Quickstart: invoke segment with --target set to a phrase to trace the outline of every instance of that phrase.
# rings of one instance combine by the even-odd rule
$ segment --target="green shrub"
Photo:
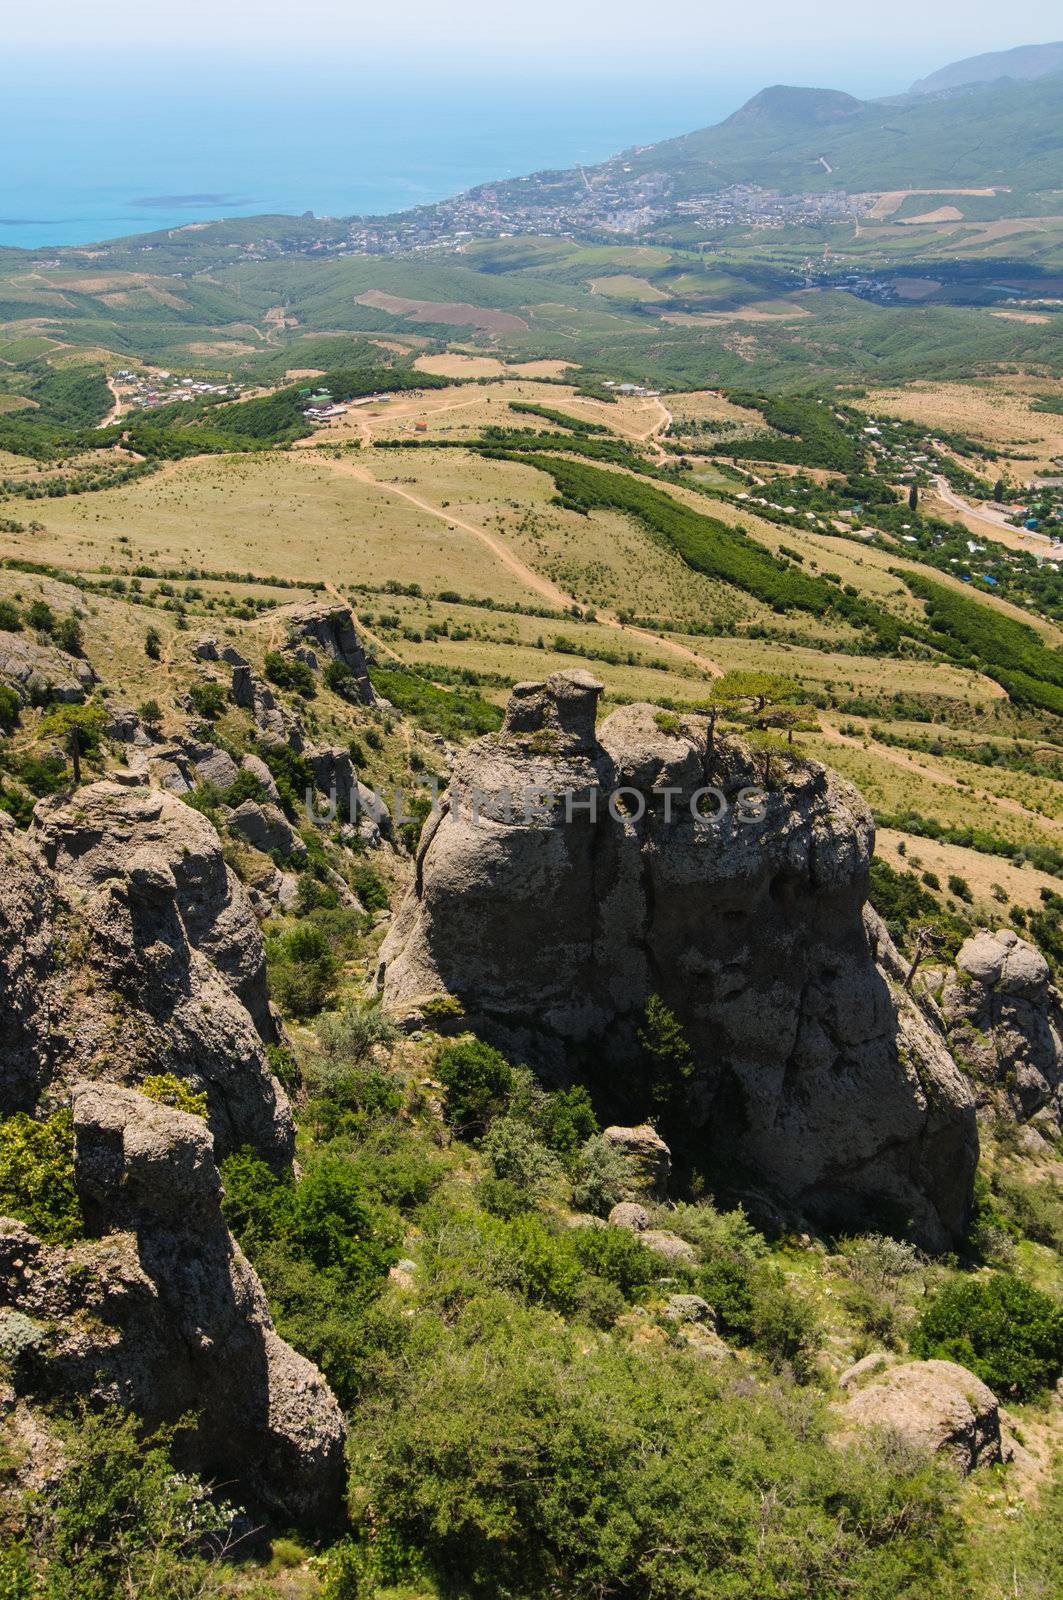
[[[344,1070],[363,1063],[372,1056],[375,1046],[391,1046],[399,1035],[396,1026],[378,1004],[360,1006],[352,1002],[347,1004],[341,1011],[321,1018],[316,1029],[318,1047],[323,1061],[331,1072]]]
[[[193,685],[189,692],[189,700],[193,708],[200,716],[212,720],[218,717],[225,711],[227,704],[227,696],[222,686],[212,681],[206,681]]]
[[[524,1195],[529,1206],[560,1185],[563,1174],[561,1164],[556,1155],[538,1139],[528,1123],[516,1117],[501,1116],[495,1118],[482,1142],[481,1152],[491,1168],[494,1178],[507,1182]]]
[[[0,631],[16,632],[22,630],[23,622],[21,614],[17,606],[9,600],[0,598]]]
[[[609,1226],[602,1228],[586,1226],[572,1231],[573,1248],[577,1259],[586,1270],[614,1285],[625,1297],[629,1297],[659,1279],[668,1269],[664,1260],[643,1244],[635,1233],[627,1229]]]
[[[287,745],[263,743],[257,751],[273,778],[280,796],[282,806],[289,818],[296,818],[303,811],[307,793],[313,794],[316,786],[313,771],[306,757],[293,751]]]
[[[367,865],[357,865],[349,872],[351,886],[365,909],[370,912],[388,909],[390,903],[387,888],[382,878],[373,868]]]
[[[19,698],[11,688],[5,684],[0,684],[0,732],[11,733],[20,720],[21,702]]]
[[[146,1076],[137,1087],[139,1092],[154,1101],[193,1115],[206,1118],[208,1109],[208,1098],[205,1092],[192,1092],[186,1081],[171,1073]]]
[[[752,1226],[741,1208],[728,1212],[720,1212],[709,1199],[694,1204],[680,1203],[670,1207],[661,1222],[694,1246],[703,1260],[723,1255],[751,1263],[762,1258],[767,1248],[764,1239]]]
[[[145,633],[144,644],[145,653],[149,660],[157,661],[161,658],[162,648],[162,637],[158,629],[150,626]]]
[[[441,1316],[420,1314],[390,1368],[393,1380],[352,1429],[352,1478],[360,1486],[361,1526],[374,1544],[386,1528],[402,1548],[421,1549],[442,1593],[478,1600],[530,1600],[547,1595],[590,1600],[606,1595],[648,1600],[908,1600],[945,1591],[960,1529],[949,1513],[950,1480],[940,1468],[900,1453],[831,1448],[819,1397],[736,1381],[682,1350],[646,1352],[621,1339],[595,1340],[496,1293]]]
[[[247,800],[252,800],[260,804],[267,800],[268,796],[262,782],[250,771],[242,769],[235,780],[222,791],[221,798],[225,804],[235,809]]]
[[[504,1111],[515,1082],[513,1068],[499,1051],[470,1035],[443,1047],[436,1058],[435,1071],[445,1090],[445,1115],[449,1124],[465,1135],[482,1134],[491,1119]]]
[[[179,1429],[165,1427],[144,1439],[137,1419],[113,1407],[97,1415],[85,1411],[64,1435],[65,1468],[56,1480],[49,1479],[29,1502],[27,1518],[37,1569],[31,1588],[0,1588],[0,1592],[17,1600],[110,1600],[119,1595],[135,1595],[145,1600],[207,1600],[224,1592],[211,1557],[222,1550],[233,1519],[232,1507],[216,1502],[198,1478],[174,1470],[170,1452]]]
[[[821,1342],[821,1332],[813,1308],[791,1289],[780,1271],[770,1262],[753,1263],[738,1256],[723,1255],[700,1268],[695,1277],[697,1291],[714,1307],[721,1333],[731,1342],[751,1347],[772,1366],[788,1365],[799,1382],[806,1382],[813,1374],[813,1357]]]
[[[632,1179],[633,1169],[631,1159],[625,1152],[608,1142],[599,1134],[586,1140],[575,1156],[572,1165],[572,1194],[574,1207],[602,1218],[621,1200]]]
[[[1001,1175],[994,1178],[993,1190],[1008,1219],[1026,1237],[1055,1250],[1063,1250],[1063,1198],[1058,1185],[1051,1178],[1029,1181],[1020,1178]]]
[[[29,626],[37,631],[51,634],[56,626],[56,617],[50,605],[42,599],[35,599],[28,607],[26,613],[26,620]]]
[[[998,1394],[1026,1398],[1050,1386],[1063,1372],[1063,1308],[1057,1300],[1007,1273],[998,1272],[991,1275],[956,1279],[940,1290],[924,1312],[912,1336],[912,1350],[921,1357],[951,1359],[973,1371]]]
[[[568,1089],[544,1095],[544,1101],[535,1118],[535,1123],[540,1135],[548,1147],[566,1160],[574,1158],[581,1147],[600,1130],[588,1092],[583,1085],[575,1085]]]
[[[296,692],[306,698],[313,698],[316,694],[316,683],[312,669],[304,662],[296,657],[270,650],[264,657],[264,669],[266,677],[280,688]]]
[[[0,1122],[0,1212],[25,1222],[45,1243],[69,1244],[83,1235],[84,1223],[74,1178],[72,1114],[64,1108],[45,1121],[36,1121],[22,1112]]]
[[[335,990],[338,982],[340,963],[324,930],[310,922],[303,922],[269,943],[267,948],[271,988],[277,1002],[286,1013],[297,1018],[305,1019],[319,1013]]]
[[[266,1045],[266,1053],[270,1069],[287,1093],[291,1094],[299,1087],[301,1079],[298,1063],[291,1050],[283,1044],[273,1043]]]
[[[344,1403],[350,1403],[357,1391],[368,1352],[362,1322],[398,1256],[400,1232],[392,1215],[381,1207],[354,1162],[326,1152],[308,1157],[301,1182],[277,1175],[249,1149],[231,1154],[222,1164],[225,1216],[263,1281],[280,1333],[320,1366]]]
[[[56,627],[54,636],[57,644],[61,649],[74,656],[81,656],[84,646],[84,632],[81,624],[77,617],[70,615],[61,620]]]
[[[352,704],[360,704],[361,696],[357,678],[347,663],[336,658],[332,658],[325,665],[322,675],[325,685],[340,697]],[[355,759],[352,751],[352,760]]]

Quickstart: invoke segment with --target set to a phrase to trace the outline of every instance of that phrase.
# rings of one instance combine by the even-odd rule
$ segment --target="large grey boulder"
[[[5,1024],[0,1035],[0,1112],[6,1114],[62,1099],[77,1078],[134,1086],[150,1074],[173,1073],[207,1095],[210,1125],[221,1155],[248,1143],[276,1167],[291,1161],[294,1131],[288,1099],[270,1069],[263,1044],[277,1036],[267,997],[261,933],[246,893],[225,864],[217,834],[207,819],[163,791],[102,781],[38,806],[30,833],[0,835],[0,998]]]
[[[847,1398],[837,1411],[843,1437],[881,1430],[900,1437],[906,1444],[928,1454],[945,1453],[965,1475],[981,1465],[998,1463],[1008,1458],[1009,1448],[1002,1437],[998,1400],[991,1390],[970,1371],[949,1360],[910,1361],[887,1368],[882,1374],[861,1383],[858,1378],[847,1385]]]
[[[278,701],[271,688],[253,671],[252,667],[242,659],[233,666],[230,693],[235,706],[251,711],[260,739],[267,745],[285,744],[298,753],[303,749],[303,729],[300,717]]]
[[[230,1495],[282,1520],[316,1525],[336,1522],[342,1506],[344,1426],[339,1407],[320,1372],[277,1337],[258,1279],[230,1235],[220,1211],[221,1185],[206,1122],[116,1086],[80,1084],[73,1091],[76,1180],[91,1238],[68,1249],[43,1243],[17,1221],[0,1220],[0,1307],[37,1330],[14,1367],[17,1390],[38,1400],[73,1396],[132,1409],[148,1428],[194,1414],[196,1430],[178,1435],[179,1463],[227,1485]]]
[[[82,703],[97,680],[89,662],[61,650],[56,645],[38,643],[30,634],[0,631],[0,681],[15,693],[22,704],[43,703],[47,700],[65,703]]]
[[[837,1226],[904,1226],[931,1249],[957,1242],[966,1227],[978,1143],[972,1099],[937,1030],[891,975],[888,935],[864,910],[874,835],[871,815],[856,789],[816,762],[778,760],[760,800],[750,794],[765,778],[764,763],[736,739],[708,739],[705,719],[665,719],[650,706],[625,707],[594,727],[600,686],[586,673],[566,673],[514,690],[503,730],[472,745],[458,761],[446,799],[422,831],[414,882],[381,952],[380,979],[386,1004],[405,1016],[441,993],[458,997],[471,1026],[548,1073],[563,1076],[591,1054],[630,1074],[640,1060],[637,1036],[649,997],[658,993],[681,1021],[695,1058],[686,1115],[691,1133],[734,1182],[768,1186],[796,1212]],[[727,808],[713,821],[694,815],[696,792],[710,784]]]
[[[651,1195],[662,1198],[666,1195],[671,1168],[671,1153],[666,1143],[651,1125],[644,1124],[637,1127],[611,1126],[605,1129],[602,1136],[605,1142],[624,1155],[628,1179],[627,1188],[630,1195],[639,1196]]]
[[[1056,1132],[1063,1131],[1063,995],[1051,982],[1050,968],[1040,952],[1010,929],[980,932],[966,941],[957,955],[955,968],[943,986],[940,1005],[948,1026],[951,1049],[975,1079],[983,1102],[996,1101],[1022,1122],[1034,1117]]]
[[[267,854],[276,853],[287,859],[292,857],[305,858],[306,847],[297,836],[280,808],[268,802],[261,805],[248,799],[234,810],[225,822],[228,831],[240,837],[257,849]]]
[[[269,768],[260,756],[250,752],[242,758],[241,769],[246,772],[260,784],[267,798],[275,805],[280,805],[280,795],[274,778]]]

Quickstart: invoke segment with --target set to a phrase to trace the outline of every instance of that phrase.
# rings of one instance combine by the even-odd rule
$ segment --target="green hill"
[[[1063,73],[1031,83],[1004,81],[969,87],[947,96],[909,96],[890,101],[862,102],[832,91],[776,87],[762,92],[725,122],[623,157],[634,174],[661,173],[673,182],[678,197],[735,184],[757,184],[791,193],[842,189],[852,192],[898,189],[1006,186],[1028,191],[1063,187]]]

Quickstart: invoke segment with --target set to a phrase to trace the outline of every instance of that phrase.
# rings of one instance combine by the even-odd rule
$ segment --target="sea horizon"
[[[659,74],[636,80],[572,67],[546,87],[470,66],[464,75],[384,72],[379,63],[258,62],[252,69],[221,59],[186,63],[116,54],[92,59],[26,57],[10,63],[0,129],[7,156],[0,178],[0,247],[36,248],[83,245],[195,222],[269,214],[384,215],[447,198],[479,183],[550,168],[596,163],[624,149],[675,136],[722,120],[764,85],[749,71],[677,84]]]

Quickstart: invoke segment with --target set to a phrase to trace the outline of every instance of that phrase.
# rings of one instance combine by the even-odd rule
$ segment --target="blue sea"
[[[435,68],[399,59],[355,59],[348,53],[250,57],[135,50],[116,44],[93,50],[7,50],[0,77],[0,247],[81,244],[203,220],[268,213],[383,214],[447,197],[482,181],[601,160],[623,149],[712,125],[739,107],[783,64],[753,57],[741,65],[656,55],[641,68],[612,68],[561,52],[557,70],[510,62],[505,69],[455,57]],[[855,93],[887,93],[899,86],[889,65],[854,67],[816,60],[802,81],[842,80]]]
[[[481,181],[602,159],[622,149],[706,126],[731,113],[758,85],[752,81],[706,84],[589,79],[541,85],[500,80],[495,72],[413,74],[397,63],[245,62],[107,54],[7,60],[0,98],[0,245],[28,247],[91,242],[200,220],[267,213],[382,214],[449,196]]]

